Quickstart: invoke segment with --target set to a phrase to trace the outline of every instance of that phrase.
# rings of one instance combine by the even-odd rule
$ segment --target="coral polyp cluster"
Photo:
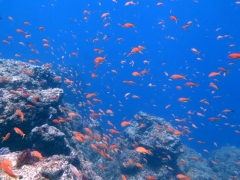
[[[32,154],[30,149],[29,148],[24,150],[18,155],[16,166],[19,168],[24,165],[32,165],[40,160],[39,159],[39,158],[33,155]]]

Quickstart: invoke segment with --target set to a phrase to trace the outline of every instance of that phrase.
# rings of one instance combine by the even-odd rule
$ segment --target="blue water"
[[[20,1],[1,1],[0,2],[0,23],[1,31],[0,40],[8,40],[10,44],[0,43],[1,58],[9,58],[24,61],[39,59],[42,63],[51,63],[59,76],[73,80],[77,87],[68,88],[63,84],[66,100],[76,105],[80,102],[86,102],[86,93],[97,93],[97,98],[102,100],[102,104],[94,103],[93,109],[97,114],[101,108],[105,112],[108,108],[114,112],[114,116],[102,116],[104,130],[109,128],[106,121],[110,120],[116,126],[119,131],[124,131],[120,126],[122,118],[133,119],[134,114],[141,110],[154,115],[162,117],[171,122],[181,131],[181,126],[188,126],[191,132],[190,137],[195,139],[189,142],[186,135],[182,136],[182,140],[187,146],[192,147],[201,153],[203,149],[213,150],[227,144],[239,146],[240,136],[233,131],[239,130],[239,107],[240,103],[239,86],[239,61],[228,59],[228,54],[232,52],[240,52],[239,46],[240,38],[239,31],[240,5],[235,4],[235,1],[223,1],[219,2],[211,1],[163,1],[164,5],[160,6],[156,5],[158,1],[140,1],[135,5],[124,6],[125,2],[114,3],[110,0],[99,2],[92,1],[80,2],[75,0],[67,1],[48,1],[32,2],[24,0]],[[235,111],[230,114],[222,114],[228,117],[215,122],[209,122],[208,117],[216,117],[225,109],[231,109]],[[214,71],[219,72],[218,67],[223,67],[231,71],[225,76],[221,75],[209,79],[208,74]],[[141,54],[134,54],[128,58],[127,54],[134,48],[139,45],[146,47]],[[95,70],[93,61],[97,57],[106,55],[106,60]],[[187,80],[169,80],[172,74],[181,74],[186,76]],[[140,72],[145,69],[149,70],[149,74],[139,77],[133,77],[132,72],[136,71]],[[78,109],[87,119],[89,114],[89,106],[87,105]],[[128,22],[134,24],[136,28],[123,28],[117,24],[123,24]],[[199,87],[190,88],[183,85],[190,81],[198,83]],[[27,40],[24,35],[16,32],[18,28],[32,35]],[[181,97],[189,97],[190,101],[186,103],[180,103],[176,100]],[[174,119],[173,115],[180,119],[187,118],[187,123],[177,123]],[[192,24],[186,31],[180,28],[191,20]],[[130,80],[135,81],[136,85],[123,84],[122,80]],[[43,47],[42,38],[48,39],[50,47]],[[33,48],[39,52],[38,54],[32,53],[27,44],[34,44]],[[219,90],[215,90],[209,86],[210,81],[218,85]],[[99,48],[104,50],[103,54],[94,53],[93,48]],[[101,15],[106,12],[110,14],[103,22]],[[192,52],[190,48],[195,48],[202,53],[198,55]],[[177,23],[170,19],[171,14],[178,18]],[[95,79],[91,78],[91,71],[99,76]],[[202,99],[206,99],[210,105],[198,102]],[[201,112],[205,117],[197,117],[196,112]],[[187,115],[188,110],[195,111],[194,115]],[[198,145],[197,140],[207,142],[203,145]],[[124,97],[125,93],[130,93],[128,101]],[[141,99],[132,99],[131,95],[137,95]],[[82,93],[72,94],[73,88]],[[195,129],[191,126],[191,121],[199,128]],[[236,126],[234,127],[225,126],[224,122]],[[71,52],[76,52],[78,57],[71,56]],[[177,90],[175,86],[182,86],[182,91]],[[23,21],[28,21],[32,25],[24,25]],[[39,26],[44,26],[44,31],[38,30]],[[99,38],[99,42],[92,42],[94,38]],[[150,64],[144,64],[142,60],[148,60]],[[108,40],[102,40],[104,35],[108,36]],[[227,36],[217,40],[218,35]],[[149,82],[157,87],[148,87]],[[91,14],[84,14],[84,10],[88,10]],[[104,27],[104,23],[110,23],[109,27]],[[164,109],[167,104],[171,104],[170,108]],[[157,22],[164,21],[164,27]],[[15,56],[16,53],[21,54],[20,58]],[[112,73],[111,70],[117,70],[117,74]],[[129,63],[134,60],[133,68]],[[125,38],[118,42],[116,38]],[[207,109],[205,113],[199,107]],[[218,147],[213,146],[213,142],[217,143]],[[19,42],[23,42],[25,46],[19,45]],[[221,96],[221,98],[213,98],[213,96]],[[10,15],[14,20],[8,20]],[[231,48],[229,44],[236,44]],[[235,65],[228,65],[233,61]],[[123,59],[126,63],[120,64]],[[6,37],[13,36],[11,40]],[[91,86],[85,85],[90,82]],[[87,22],[84,17],[88,18]]]

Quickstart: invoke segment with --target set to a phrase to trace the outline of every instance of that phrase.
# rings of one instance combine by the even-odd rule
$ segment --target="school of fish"
[[[114,159],[107,151],[117,152],[120,147],[116,144],[107,144],[112,139],[117,138],[121,140],[122,129],[131,126],[131,119],[138,110],[148,109],[160,116],[170,120],[177,127],[173,129],[169,126],[168,131],[187,140],[191,143],[197,143],[204,152],[208,152],[208,144],[217,147],[221,140],[219,139],[209,142],[207,138],[201,139],[198,134],[196,139],[193,134],[201,133],[201,129],[206,127],[217,128],[230,127],[233,134],[240,135],[240,129],[236,123],[230,120],[238,117],[233,114],[237,111],[228,99],[233,92],[230,88],[238,88],[231,83],[233,78],[238,82],[240,50],[236,40],[231,34],[223,33],[221,26],[211,30],[215,37],[210,40],[221,44],[225,57],[218,57],[214,60],[209,60],[209,55],[212,59],[212,54],[196,42],[186,45],[185,52],[179,52],[174,43],[181,42],[184,46],[184,41],[179,35],[189,36],[194,31],[202,31],[207,37],[206,29],[200,28],[205,24],[189,14],[188,21],[182,21],[184,12],[177,14],[171,6],[178,1],[167,2],[163,1],[146,4],[139,1],[133,1],[123,2],[115,0],[110,0],[106,2],[98,2],[84,3],[84,9],[79,10],[77,18],[70,14],[70,29],[63,25],[58,31],[57,37],[50,34],[50,29],[60,27],[52,27],[49,23],[52,17],[46,17],[46,24],[35,21],[30,21],[24,15],[20,17],[10,14],[6,14],[3,20],[7,26],[9,33],[2,34],[1,57],[9,56],[9,57],[33,64],[46,66],[61,73],[55,79],[64,81],[63,85],[67,92],[66,97],[73,97],[81,113],[73,112],[62,106],[62,110],[68,112],[68,118],[56,119],[52,121],[58,125],[63,125],[68,121],[73,121],[74,117],[80,117],[92,123],[96,120],[100,121],[103,127],[107,127],[104,136],[94,134],[90,127],[85,127],[83,132],[73,131],[75,138],[81,143],[91,139],[96,141],[89,146],[105,159]],[[11,163],[5,158],[1,163],[2,170],[15,179],[19,177],[11,170]],[[151,8],[166,12],[158,16],[153,14],[151,21],[144,19],[144,13],[141,8],[145,9],[147,14]],[[151,38],[151,31],[165,32],[169,30],[169,36],[161,37],[154,37],[150,40],[146,39]],[[151,150],[137,145],[134,151],[151,156]],[[41,5],[42,9],[59,8],[56,0],[50,5]],[[24,124],[24,113],[18,108],[15,113]],[[14,131],[24,139],[25,133],[19,128],[14,126]],[[176,174],[176,179],[190,180],[189,176],[182,174]],[[40,159],[44,159],[40,152],[34,150],[33,154]],[[145,168],[141,163],[130,160],[130,164],[135,163],[138,168]],[[2,138],[2,143],[8,140],[12,134],[8,133]],[[231,4],[233,9],[239,8],[240,2],[238,1]],[[216,54],[220,50],[210,47],[210,43],[205,45]],[[23,72],[31,76],[33,72],[23,68]],[[200,2],[193,0],[191,6],[198,6]],[[157,178],[149,175],[146,180],[157,180]],[[106,171],[102,164],[98,164],[102,172]],[[85,34],[78,33],[79,28],[84,30]],[[174,66],[177,61],[181,63],[181,67]],[[127,180],[127,176],[122,173],[121,178]],[[132,17],[125,15],[133,11]],[[19,90],[11,90],[12,95]],[[89,22],[96,26],[88,26]],[[12,54],[5,52],[10,49]],[[215,107],[221,103],[221,108]],[[0,83],[8,80],[1,79]],[[140,128],[146,126],[142,123]],[[147,32],[147,38],[143,36]],[[167,55],[162,51],[168,51]],[[34,99],[38,100],[37,94]],[[190,55],[189,59],[185,54]],[[171,48],[172,43],[175,48]],[[86,51],[91,53],[86,55]],[[102,142],[101,146],[97,142]]]

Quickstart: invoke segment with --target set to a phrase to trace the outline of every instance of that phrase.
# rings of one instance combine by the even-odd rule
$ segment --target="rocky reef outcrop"
[[[73,119],[79,122],[77,127],[82,126],[81,115],[74,117],[74,112],[69,117],[69,113],[62,100],[64,91],[60,88],[61,84],[61,77],[56,75],[50,68],[43,65],[37,66],[19,61],[0,59],[0,130],[3,137],[2,145],[8,148],[1,148],[0,162],[7,158],[13,165],[13,172],[18,175],[22,179],[75,179],[74,173],[69,168],[70,164],[77,167],[81,173],[83,178],[88,179],[102,179],[92,170],[92,164],[85,159],[83,153],[79,150],[74,149],[76,146],[72,139],[73,135],[72,131]],[[32,154],[35,150],[41,153],[44,158],[31,164],[24,164],[24,162],[30,162],[33,156],[29,155],[22,158],[23,166],[19,167],[15,166],[22,151],[26,151],[29,147]],[[7,177],[6,173],[0,171],[0,177]]]

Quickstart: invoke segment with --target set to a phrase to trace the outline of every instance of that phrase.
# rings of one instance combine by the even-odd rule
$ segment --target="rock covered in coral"
[[[183,153],[178,157],[177,161],[178,167],[181,172],[182,173],[188,176],[193,180],[213,180],[217,179],[217,175],[213,172],[209,165],[209,164],[208,160],[204,158],[198,153],[192,149],[188,148],[185,148]]]
[[[22,131],[27,137],[28,135],[35,126],[38,126],[52,121],[54,117],[61,115],[59,107],[62,103],[63,91],[60,87],[61,83],[61,77],[57,76],[52,70],[47,67],[43,66],[35,66],[31,64],[25,63],[19,61],[7,60],[0,59],[0,113],[1,111],[0,120],[0,127],[2,135],[9,133],[12,135],[8,139],[4,141],[4,144],[12,150],[20,150],[28,148],[30,144],[29,144],[20,136],[14,132],[14,128],[16,127]]]
[[[125,133],[126,141],[129,143],[134,143],[134,141],[137,141],[139,145],[150,148],[150,150],[151,148],[153,153],[157,153],[162,150],[167,151],[171,154],[177,154],[181,152],[182,151],[181,146],[182,145],[179,136],[175,135],[168,129],[172,126],[162,118],[157,117],[148,115],[148,114],[143,112],[139,112],[135,117],[137,120],[136,124],[135,122],[131,127],[126,128]]]
[[[25,164],[20,167],[17,167],[17,160],[19,156],[20,156],[22,152],[13,152],[15,153],[11,153],[4,155],[0,155],[0,162],[4,159],[8,159],[12,164],[13,165],[12,170],[14,174],[18,175],[21,179],[28,180],[36,179],[41,180],[51,179],[52,180],[75,180],[76,178],[74,174],[70,169],[70,165],[79,161],[71,156],[57,155],[51,156],[42,160],[35,162],[31,165],[29,164]],[[78,167],[78,171],[80,171],[82,176],[82,180],[86,180],[90,179],[97,180],[102,180],[101,178],[99,179],[98,176],[94,177],[88,176],[89,172],[90,174],[92,170],[93,169],[89,168],[89,171],[79,170],[79,164],[77,163],[76,166]],[[4,179],[9,179],[8,175],[2,171],[0,171],[0,177]]]
[[[211,169],[216,173],[220,180],[221,179],[239,179],[240,177],[239,167],[240,165],[240,149],[234,146],[225,146],[227,147],[222,147],[221,149],[213,151],[211,154],[210,161],[209,161]]]
[[[167,180],[176,178],[175,177],[174,171],[178,171],[177,164],[177,157],[181,154],[183,150],[183,146],[180,140],[179,135],[174,134],[171,125],[162,118],[152,116],[144,112],[140,112],[135,116],[135,120],[131,120],[131,125],[125,129],[123,137],[120,139],[116,139],[111,142],[114,147],[118,147],[111,150],[115,153],[108,152],[113,158],[115,160],[104,160],[104,158],[94,158],[95,163],[95,167],[99,169],[98,171],[104,179],[112,179],[121,180],[121,174],[124,174],[128,179],[137,180],[145,180],[146,177]],[[136,147],[142,147],[150,153],[141,153],[136,151]],[[101,163],[107,170],[107,172],[103,172],[97,166]],[[118,149],[120,151],[114,151]],[[89,150],[90,153],[93,150]],[[109,148],[112,146],[110,144]]]
[[[47,155],[60,154],[62,154],[69,155],[71,150],[68,142],[66,138],[65,139],[65,134],[55,127],[54,126],[50,126],[47,124],[46,124],[39,127],[35,127],[31,132],[27,138],[30,144],[33,144],[33,147],[37,149]]]
[[[3,147],[1,148],[0,149],[0,155],[2,155],[10,153],[10,151],[8,147]]]
[[[173,162],[175,161],[177,156],[183,151],[182,146],[179,135],[174,134],[171,125],[162,118],[151,116],[143,112],[139,112],[135,117],[137,121],[132,123],[132,126],[126,128],[125,133],[125,139],[124,141],[128,146],[133,148],[131,144],[135,144],[135,146],[142,146],[151,151],[153,155],[151,156],[147,156],[148,163],[152,163],[156,166],[160,166],[163,164],[174,164]],[[163,158],[168,161],[158,161]]]
[[[64,102],[62,101],[63,95],[63,91],[60,87],[61,83],[61,77],[57,76],[52,70],[44,66],[36,66],[26,63],[10,60],[0,60],[0,109],[1,113],[0,118],[0,127],[2,135],[7,135],[3,142],[5,147],[9,147],[11,151],[24,150],[20,155],[18,153],[8,154],[11,161],[16,167],[16,159],[18,156],[18,167],[25,171],[18,172],[18,169],[13,168],[14,171],[25,179],[75,179],[74,175],[69,170],[69,164],[74,163],[85,179],[91,179],[102,180],[93,170],[93,164],[86,160],[76,140],[73,139],[73,130],[77,127],[83,128],[81,116],[77,112],[76,108],[70,107],[69,108],[63,107]],[[42,153],[43,156],[50,157],[38,162],[32,161],[36,157],[32,156],[32,148]],[[2,149],[2,154],[8,153],[7,149]],[[57,154],[62,156],[53,156]],[[74,112],[76,112],[76,117]]]
[[[16,165],[18,168],[24,165],[32,165],[39,161],[39,160],[40,159],[32,154],[30,149],[29,148],[25,150],[24,150],[19,154],[17,158]]]
[[[47,67],[43,66],[37,66],[19,61],[0,59],[0,88],[4,88],[8,90],[12,90],[16,89],[20,87],[24,87],[27,89],[46,89],[54,87],[60,87],[61,79],[57,78],[56,74]]]

